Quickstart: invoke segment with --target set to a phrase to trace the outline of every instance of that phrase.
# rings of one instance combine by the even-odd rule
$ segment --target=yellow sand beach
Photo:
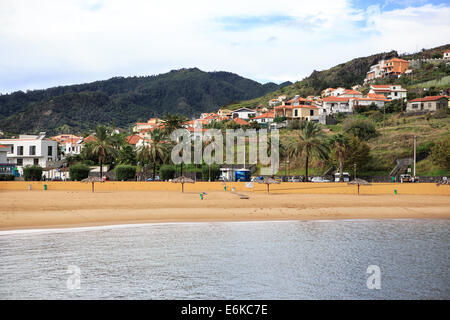
[[[70,191],[57,190],[49,191],[29,191],[1,190],[0,230],[35,228],[54,228],[139,223],[170,222],[237,221],[279,220],[371,219],[431,218],[442,219],[450,219],[450,197],[446,195],[404,195],[369,194],[357,196],[353,194],[321,194],[277,193],[268,195],[263,192],[247,192],[249,199],[241,199],[234,193],[222,191],[209,191],[201,201],[198,191],[190,191],[183,193],[176,191],[99,191],[94,193],[76,190]]]

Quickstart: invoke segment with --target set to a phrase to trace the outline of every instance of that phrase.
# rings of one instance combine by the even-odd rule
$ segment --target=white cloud
[[[314,69],[321,70],[355,57],[393,49],[404,51],[444,44],[449,33],[449,7],[426,5],[389,11],[384,11],[377,6],[361,9],[354,8],[349,0],[323,0],[309,1],[287,0],[220,0],[212,1],[202,0],[184,1],[180,0],[150,1],[138,0],[130,1],[118,0],[98,1],[90,0],[68,1],[49,0],[41,1],[17,0],[0,0],[0,92],[90,81],[116,76],[143,75],[160,73],[184,67],[198,67],[206,71],[225,70],[255,79],[269,79],[275,81],[298,80],[308,75]]]

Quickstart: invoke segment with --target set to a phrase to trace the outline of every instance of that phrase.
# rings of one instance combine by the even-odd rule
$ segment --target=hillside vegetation
[[[195,68],[175,70],[165,74],[145,77],[118,77],[107,80],[84,84],[58,87],[42,90],[37,90],[0,95],[0,130],[11,133],[35,133],[41,131],[45,131],[50,134],[62,133],[61,129],[75,133],[93,129],[96,124],[110,124],[114,121],[117,126],[125,128],[140,120],[146,120],[151,117],[161,117],[168,113],[179,113],[189,117],[198,116],[202,112],[212,111],[225,104],[240,100],[253,98],[271,92],[291,83],[287,82],[280,86],[273,83],[261,84],[255,81],[227,72],[205,72]]]

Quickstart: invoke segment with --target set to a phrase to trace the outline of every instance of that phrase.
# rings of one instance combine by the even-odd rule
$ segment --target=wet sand
[[[0,220],[0,230],[73,227],[121,224],[167,222],[253,221],[276,220],[321,220],[344,219],[450,219],[450,197],[434,195],[366,195],[326,194],[267,194],[247,192],[249,199],[241,199],[235,194],[223,191],[208,192],[202,201],[198,192],[154,191],[101,191],[94,193],[82,191],[1,191]]]

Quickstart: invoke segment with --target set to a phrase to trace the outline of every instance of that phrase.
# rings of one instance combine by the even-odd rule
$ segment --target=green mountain
[[[154,116],[161,117],[169,113],[179,113],[190,117],[197,116],[203,112],[215,111],[219,107],[237,101],[251,99],[279,89],[292,83],[288,82],[279,85],[272,83],[261,84],[257,82],[229,72],[205,72],[196,68],[175,70],[167,73],[154,76],[136,77],[117,77],[107,80],[84,84],[56,87],[43,90],[36,90],[24,92],[20,91],[0,96],[0,130],[10,133],[35,133],[41,131],[45,131],[49,134],[64,132],[80,132],[91,129],[97,124],[108,124],[115,123],[116,126],[125,128],[137,121],[144,120]]]
[[[254,107],[260,104],[266,105],[270,99],[275,98],[281,95],[285,95],[289,98],[299,94],[304,97],[311,95],[320,95],[321,91],[330,87],[334,88],[341,87],[349,88],[357,84],[362,85],[370,66],[375,64],[380,60],[395,57],[399,57],[406,60],[417,59],[427,59],[441,57],[443,52],[450,49],[450,44],[449,44],[430,49],[422,49],[419,53],[398,55],[397,51],[376,54],[366,57],[356,58],[350,61],[338,65],[326,70],[320,71],[314,70],[311,75],[291,85],[282,88],[257,98],[238,102],[227,107],[233,109],[240,107]],[[377,80],[376,84],[394,83],[398,83],[409,89],[415,89],[419,85],[428,81],[437,80],[434,90],[448,88],[448,84],[445,77],[450,75],[450,67],[444,63],[434,64],[426,62],[411,74],[397,79],[392,78],[388,79]],[[415,95],[419,95],[419,91],[413,90]],[[361,91],[369,91],[367,87]],[[424,87],[430,88],[430,85]]]

